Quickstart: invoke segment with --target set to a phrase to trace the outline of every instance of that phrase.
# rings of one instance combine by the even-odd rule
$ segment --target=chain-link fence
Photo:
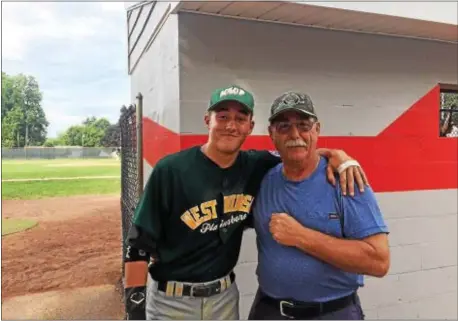
[[[116,158],[118,146],[108,147],[86,147],[72,146],[64,147],[60,146],[56,147],[47,147],[35,146],[33,147],[11,148],[2,147],[1,151],[2,159],[18,160],[29,159],[63,159],[67,158],[76,159],[89,159],[112,158]]]
[[[138,97],[139,105],[130,105],[128,108],[124,107],[121,110],[120,122],[121,134],[121,212],[122,234],[122,272],[124,275],[124,260],[126,252],[126,248],[125,241],[129,230],[131,226],[135,209],[143,188],[143,170],[141,126],[141,113],[142,103],[141,94]]]

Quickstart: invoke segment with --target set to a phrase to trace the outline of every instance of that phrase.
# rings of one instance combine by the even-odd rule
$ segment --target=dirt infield
[[[12,319],[67,320],[110,320],[117,319],[121,320],[123,315],[118,294],[113,285],[103,285],[99,286],[72,289],[63,291],[52,291],[23,296],[13,297],[6,301],[2,306],[2,319]]]
[[[57,291],[107,285],[113,290],[121,275],[121,232],[119,196],[82,196],[39,200],[21,201],[12,200],[2,201],[3,218],[32,218],[38,220],[39,225],[31,230],[2,237],[2,303],[12,297],[35,294],[47,291]],[[119,294],[114,305],[119,308],[110,316],[105,315],[101,318],[119,318],[122,307]],[[81,313],[73,316],[60,312],[59,316],[69,319],[76,318],[86,318],[86,314],[82,314],[88,308],[81,304]],[[73,295],[67,295],[68,305],[75,299]],[[19,300],[15,297],[11,302]],[[99,318],[94,314],[93,319]],[[103,288],[104,294],[108,290]],[[16,318],[21,318],[19,314]]]

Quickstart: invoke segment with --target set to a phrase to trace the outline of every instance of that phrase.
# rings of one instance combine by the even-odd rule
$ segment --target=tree
[[[62,140],[63,145],[70,146],[83,146],[84,142],[84,126],[80,125],[75,125],[70,127],[58,138],[61,142]]]
[[[48,138],[43,144],[42,146],[45,147],[53,147],[63,145],[59,138]]]
[[[7,114],[2,120],[2,147],[6,147],[10,148],[15,147],[21,147],[21,137],[23,114],[21,108],[15,105]]]
[[[60,137],[61,141],[66,145],[72,146],[95,147],[107,146],[105,142],[106,141],[107,133],[111,133],[107,135],[110,135],[116,128],[112,130],[112,126],[117,126],[115,125],[111,125],[109,121],[105,118],[88,117],[83,121],[81,125],[72,126],[65,131]],[[115,146],[120,145],[117,142]],[[111,147],[112,145],[108,146]]]
[[[47,129],[49,124],[41,107],[42,94],[39,90],[38,82],[31,76],[28,76],[25,81],[25,85],[23,89],[24,108],[25,118],[25,135],[26,145],[42,145],[46,139]]]
[[[9,76],[6,73],[2,72],[2,93],[1,98],[2,96],[1,107],[1,117],[2,121],[9,111],[13,108],[14,104],[13,95],[14,88],[13,83],[13,79]]]
[[[119,124],[120,123],[118,123],[114,125],[110,125],[110,127],[106,129],[105,135],[102,139],[101,144],[102,146],[107,147],[116,147],[120,146],[121,132],[121,128]]]
[[[2,73],[2,146],[9,147],[22,147],[28,145],[42,145],[46,139],[47,129],[49,125],[44,112],[41,106],[42,94],[39,89],[38,83],[34,77],[21,74],[14,76],[10,76],[3,72]]]

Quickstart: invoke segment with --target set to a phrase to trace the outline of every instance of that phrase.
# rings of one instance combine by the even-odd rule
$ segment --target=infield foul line
[[[33,178],[13,179],[6,179],[1,181],[4,182],[19,182],[38,181],[42,181],[63,180],[69,180],[90,179],[109,179],[120,178],[120,176],[81,176],[79,177],[63,177],[43,178]]]

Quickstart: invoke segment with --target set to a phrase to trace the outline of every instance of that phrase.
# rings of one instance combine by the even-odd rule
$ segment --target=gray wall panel
[[[310,93],[317,106],[323,125],[322,135],[376,135],[421,97],[438,82],[457,82],[457,62],[458,50],[456,45],[418,40],[294,27],[290,26],[182,13],[180,19],[181,104],[183,122],[181,132],[206,133],[205,129],[188,114],[196,112],[196,104],[200,103],[200,114],[204,113],[211,89],[236,82],[254,91],[256,102],[269,104],[277,94],[290,89],[304,90]],[[267,109],[264,104],[256,107],[256,121],[255,134],[266,134]],[[354,105],[350,108],[338,108],[343,105]]]

